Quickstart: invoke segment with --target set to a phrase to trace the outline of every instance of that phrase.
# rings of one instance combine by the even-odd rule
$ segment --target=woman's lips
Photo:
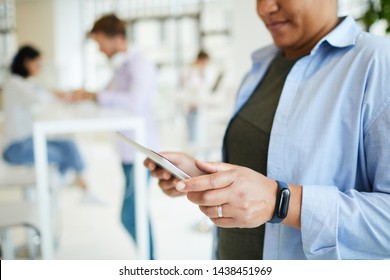
[[[268,29],[272,32],[277,32],[281,30],[282,28],[286,26],[288,22],[286,21],[271,21],[273,22],[268,22],[266,25]]]

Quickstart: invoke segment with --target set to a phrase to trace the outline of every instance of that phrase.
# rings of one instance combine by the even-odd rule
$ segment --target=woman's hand
[[[72,102],[78,102],[88,100],[96,101],[97,96],[96,95],[95,93],[89,92],[83,89],[78,89],[80,90],[74,90],[69,98],[69,101]]]
[[[181,196],[185,194],[176,190],[175,186],[180,180],[164,169],[155,164],[156,163],[149,159],[146,159],[144,162],[145,167],[152,171],[151,173],[153,177],[157,178],[159,180],[158,184],[164,193],[172,197]],[[160,153],[175,165],[184,171],[192,177],[197,176],[205,174],[197,168],[195,164],[195,159],[183,153],[172,152]]]
[[[69,96],[70,98],[71,93],[59,90],[54,90],[53,92],[56,97],[61,100],[67,102],[69,101]]]
[[[96,101],[98,96],[94,93],[89,92],[82,89],[78,89],[80,90],[75,90],[71,92],[67,92],[61,91],[58,90],[54,91],[54,95],[61,100],[67,102],[73,103],[77,103],[82,101],[89,100]]]
[[[277,191],[277,185],[276,181],[270,179],[248,168],[222,163],[208,163],[196,161],[196,168],[208,175],[205,175],[181,181],[176,180],[176,191],[187,193],[188,199],[194,203],[199,205],[201,211],[209,217],[217,226],[231,228],[229,227],[251,228],[256,227],[265,223],[271,219],[274,211]]]

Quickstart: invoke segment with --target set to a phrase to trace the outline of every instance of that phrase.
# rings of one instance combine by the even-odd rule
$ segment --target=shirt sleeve
[[[390,96],[383,104],[383,109],[364,135],[362,148],[359,152],[364,161],[361,165],[364,175],[366,175],[369,186],[356,186],[342,193],[337,186],[303,186],[301,218],[301,226],[302,240],[305,254],[308,259],[381,259],[390,258],[390,143],[389,139],[390,123]],[[359,191],[359,189],[370,190],[372,191]]]
[[[7,91],[14,97],[12,98],[16,98],[19,104],[30,105],[32,105],[40,102],[41,97],[39,93],[40,92],[35,91],[33,85],[30,81],[20,78],[14,78],[8,83],[7,83],[5,87],[5,91]]]
[[[122,85],[114,86],[115,89],[108,88],[98,93],[97,98],[99,104],[105,107],[111,107],[122,108],[136,114],[142,112],[147,104],[145,103],[150,102],[150,96],[155,90],[155,78],[156,74],[153,65],[139,59],[137,61],[133,62],[116,74],[120,76],[113,79],[119,79]],[[123,83],[125,79],[130,79],[125,83]],[[112,82],[115,83],[115,80]]]

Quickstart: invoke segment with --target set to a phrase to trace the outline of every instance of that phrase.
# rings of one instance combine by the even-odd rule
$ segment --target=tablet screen
[[[161,167],[165,169],[172,174],[178,178],[182,180],[192,178],[182,170],[180,169],[167,159],[158,153],[154,151],[143,146],[124,134],[120,132],[116,132],[120,137],[122,139],[128,144],[134,148],[137,151],[142,153],[147,157],[152,160]]]

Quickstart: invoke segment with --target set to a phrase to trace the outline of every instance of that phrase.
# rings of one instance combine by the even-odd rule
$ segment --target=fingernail
[[[176,185],[176,189],[179,191],[180,191],[184,190],[185,186],[186,185],[182,182],[178,182]]]

